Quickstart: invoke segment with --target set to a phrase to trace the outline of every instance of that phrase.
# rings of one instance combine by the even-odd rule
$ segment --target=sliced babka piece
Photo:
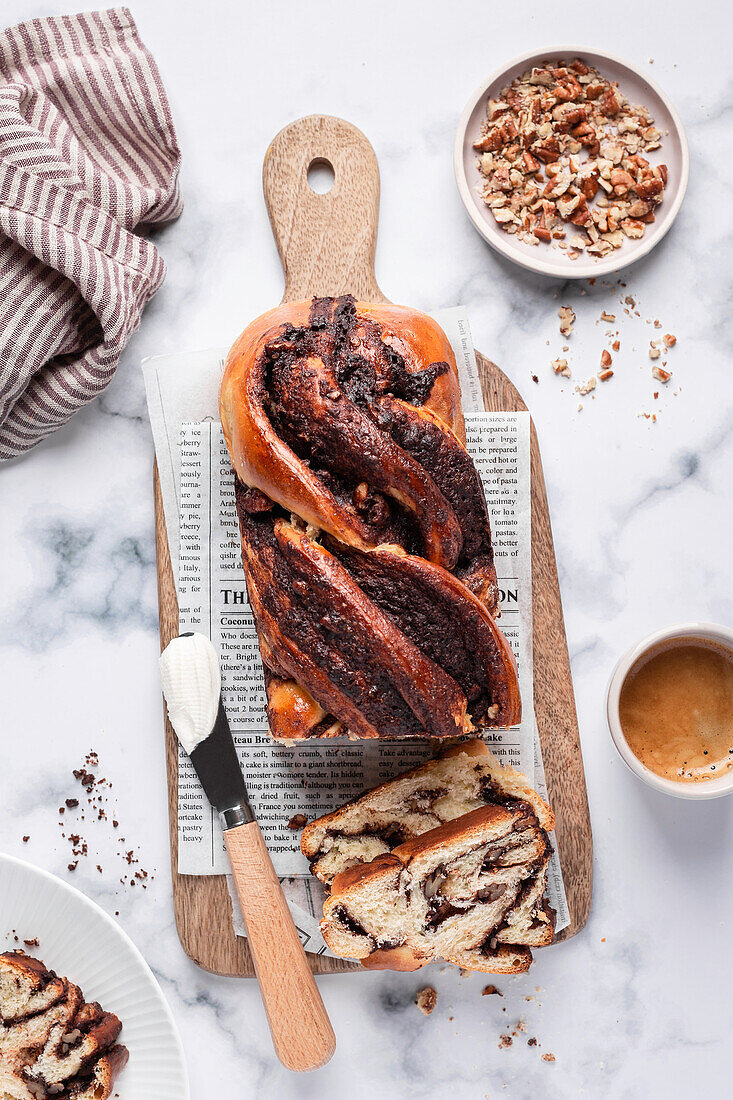
[[[547,872],[551,851],[546,834],[554,829],[554,816],[549,806],[531,786],[521,772],[502,765],[481,740],[475,739],[451,747],[437,758],[387,782],[333,812],[306,825],[301,836],[301,849],[309,860],[313,874],[329,889],[335,878],[351,868],[374,860],[448,822],[454,822],[489,804],[511,807],[522,805],[530,807],[544,838],[543,852],[521,886],[494,935],[497,945],[541,946],[553,942],[555,914],[545,898]],[[517,833],[491,855],[503,866],[523,853],[522,837]]]
[[[87,1003],[80,988],[46,968],[43,963],[21,952],[8,952],[0,956],[0,1100],[39,1100],[60,1095],[78,1100],[106,1100],[111,1094],[115,1078],[128,1060],[127,1049],[116,1042],[122,1026],[118,1017],[103,1010],[97,1002]]]
[[[380,855],[369,863],[354,865],[334,878],[330,897],[326,900],[321,928],[326,943],[338,956],[359,959],[365,967],[413,970],[440,958],[466,969],[497,973],[516,973],[528,969],[533,956],[512,927],[507,943],[503,934],[528,885],[535,884],[549,857],[547,837],[529,803],[517,801],[507,805],[485,805],[396,847],[390,854]]]
[[[489,803],[506,803],[519,799],[531,805],[541,827],[547,832],[554,830],[554,817],[550,808],[519,771],[502,765],[481,740],[474,739],[452,746],[438,757],[379,786],[332,812],[306,825],[301,835],[301,849],[310,862],[312,873],[328,886],[338,873],[359,862],[366,862],[431,829]]]

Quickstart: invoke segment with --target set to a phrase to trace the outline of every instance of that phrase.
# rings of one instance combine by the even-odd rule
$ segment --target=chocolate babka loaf
[[[528,848],[521,833],[502,840],[498,857],[496,847],[487,864],[521,866],[521,887],[514,896],[510,891],[502,896],[507,903],[498,926],[491,930],[495,948],[483,953],[480,968],[526,969],[532,958],[527,948],[546,945],[553,940],[555,916],[545,897],[547,869],[551,852],[547,834],[555,828],[553,811],[516,769],[502,766],[481,741],[476,739],[451,747],[439,757],[368,792],[360,798],[306,825],[301,836],[301,849],[311,863],[312,873],[336,893],[348,880],[343,874],[357,867],[385,868],[378,860],[387,853],[402,854],[416,838],[430,847],[443,824],[454,823],[458,838],[474,813],[490,805],[521,810],[523,818],[530,814],[533,825],[533,845]],[[387,965],[400,964],[404,953],[376,957]],[[442,903],[443,893],[437,880],[432,881],[427,891]],[[429,946],[436,923],[426,931]]]
[[[0,1100],[40,1100],[59,1096],[82,1100],[109,1100],[117,1074],[127,1062],[128,1050],[116,1042],[122,1026],[117,1016],[102,1010],[98,1003],[86,1003],[78,986],[48,970],[43,963],[21,952],[8,952],[0,955]]]
[[[547,838],[529,804],[519,801],[505,806],[489,803],[396,847],[390,854],[380,855],[367,864],[357,864],[336,876],[325,904],[321,930],[327,944],[338,956],[359,959],[365,967],[413,970],[440,958],[466,969],[498,973],[515,973],[527,970],[532,960],[530,948],[523,942],[528,908],[534,905],[539,875],[550,857]],[[551,939],[553,925],[545,923]]]
[[[487,726],[510,726],[520,721],[521,705],[512,650],[494,621],[498,595],[487,507],[480,479],[468,453],[454,355],[441,329],[428,317],[403,307],[361,304],[346,296],[285,304],[251,324],[229,353],[220,392],[221,421],[236,475],[236,497],[248,594],[257,627],[265,673],[270,729],[275,737],[291,739],[348,734],[354,737],[449,737]]]

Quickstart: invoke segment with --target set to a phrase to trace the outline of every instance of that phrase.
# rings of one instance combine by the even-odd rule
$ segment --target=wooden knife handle
[[[320,1067],[329,1061],[335,1050],[335,1036],[257,822],[253,821],[225,831],[224,838],[230,861],[256,972],[277,1056],[286,1068],[295,1071],[306,1071]]]
[[[342,119],[320,115],[312,115],[293,122],[278,133],[267,150],[263,166],[263,187],[266,204],[285,275],[284,302],[317,296],[337,296],[349,292],[362,301],[379,302],[386,300],[377,283],[374,270],[380,187],[377,158],[371,144],[360,130]],[[314,162],[327,163],[334,169],[334,180],[331,189],[324,194],[316,193],[308,183],[308,170]]]

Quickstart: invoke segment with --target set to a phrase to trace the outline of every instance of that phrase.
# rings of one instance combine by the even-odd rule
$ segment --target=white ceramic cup
[[[733,792],[733,767],[719,777],[697,782],[679,782],[665,778],[652,771],[641,762],[629,746],[622,728],[619,715],[619,701],[622,687],[630,671],[644,655],[664,643],[692,638],[697,638],[714,643],[733,655],[733,629],[722,625],[699,622],[690,622],[672,626],[649,635],[634,646],[619,660],[610,678],[607,696],[607,717],[612,739],[623,760],[633,773],[652,788],[679,798],[694,799],[711,799]]]

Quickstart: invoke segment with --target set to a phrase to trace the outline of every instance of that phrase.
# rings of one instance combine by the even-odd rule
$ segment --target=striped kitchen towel
[[[178,181],[180,155],[166,94],[153,58],[141,42],[129,10],[122,8],[65,17],[35,19],[0,33],[0,458],[11,458],[31,448],[104,390],[113,376],[120,353],[139,324],[141,312],[164,278],[165,267],[155,247],[134,230],[176,219],[181,209]]]

